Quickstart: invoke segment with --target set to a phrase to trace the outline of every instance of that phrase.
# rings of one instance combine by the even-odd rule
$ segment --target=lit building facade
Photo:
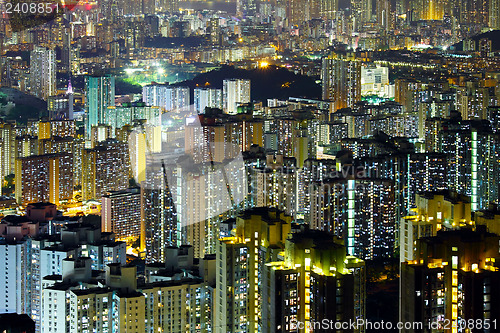
[[[464,229],[449,231],[439,231],[436,236],[424,238],[417,241],[417,254],[414,260],[402,263],[401,269],[400,322],[436,323],[437,329],[444,332],[457,332],[471,318],[493,323],[500,319],[498,299],[495,295],[500,294],[498,279],[500,274],[498,266],[499,246],[500,236],[488,233],[483,228],[479,228],[475,231]],[[450,323],[448,329],[444,326],[446,322]],[[408,329],[402,332],[410,332]]]
[[[166,259],[166,248],[169,246],[180,246],[182,238],[181,233],[182,228],[178,221],[176,208],[173,197],[176,193],[176,182],[169,182],[169,179],[175,179],[177,170],[175,163],[164,163],[160,160],[167,161],[171,161],[174,159],[164,156],[155,161],[148,161],[145,180],[141,187],[141,218],[144,228],[144,236],[141,240],[141,248],[145,249],[147,263],[164,262]],[[171,157],[177,158],[180,156],[176,155]]]
[[[155,106],[167,111],[174,111],[187,110],[190,105],[190,92],[188,87],[175,86],[171,86],[167,84],[155,84],[153,85],[148,85],[143,87],[143,102],[150,106]]]
[[[310,204],[308,217],[311,228],[330,232],[346,240],[347,253],[364,259],[370,259],[393,256],[396,244],[396,235],[397,227],[395,213],[395,194],[393,181],[388,179],[361,178],[357,179],[331,178],[314,183],[309,187],[310,195]]]
[[[291,218],[277,209],[265,208],[255,208],[244,212],[242,216],[237,217],[235,237],[224,238],[218,241],[216,256],[216,267],[217,275],[215,297],[215,326],[222,332],[257,332],[262,329],[262,304],[259,300],[262,296],[262,290],[264,286],[261,282],[266,263],[274,261],[278,252],[282,251],[286,237],[291,229]]]
[[[3,285],[0,294],[0,313],[31,313],[31,296],[30,292],[31,286],[31,280],[26,278],[30,271],[29,258],[31,243],[29,240],[17,239],[19,240],[6,240],[4,237],[0,242],[0,254],[3,259],[0,265],[0,278]]]
[[[41,99],[47,100],[49,96],[55,95],[56,91],[56,54],[55,50],[48,49],[36,46],[30,53],[30,90],[32,94]]]
[[[73,199],[73,158],[72,154],[56,154],[38,155],[20,158],[16,160],[16,184],[20,184],[16,188],[15,196],[18,203],[24,205],[37,202],[51,202],[58,205],[61,202],[67,201]]]
[[[87,76],[85,80],[85,90],[86,94],[85,107],[85,130],[86,138],[90,139],[92,126],[100,125],[105,123],[105,117],[108,107],[115,105],[115,78],[111,76],[100,77],[94,76]]]
[[[471,211],[487,208],[490,202],[498,203],[499,197],[499,176],[496,171],[500,160],[498,150],[499,140],[498,135],[493,133],[486,122],[476,122],[472,121],[452,122],[446,123],[446,129],[442,130],[439,135],[441,152],[447,154],[449,158],[448,161],[447,176],[449,189],[471,197]]]
[[[262,304],[263,332],[309,332],[316,323],[327,322],[334,328],[337,322],[354,322],[365,318],[365,300],[366,296],[365,283],[365,266],[364,261],[352,256],[346,256],[346,248],[330,234],[326,232],[306,229],[292,234],[286,241],[283,257],[283,261],[279,260],[267,264],[263,276],[268,283],[263,283],[263,298],[271,301]],[[351,332],[364,332],[365,328],[360,325],[354,328]]]
[[[222,96],[222,90],[213,88],[194,88],[194,105],[195,111],[199,114],[204,113],[206,107],[212,108],[216,108],[223,109]]]
[[[132,125],[135,120],[146,120],[149,125],[159,126],[161,122],[160,118],[161,112],[159,107],[153,106],[146,106],[145,103],[128,104],[124,103],[120,106],[114,106],[108,107],[103,124],[111,126],[111,130],[114,136],[116,129],[119,129],[126,125]]]
[[[126,266],[118,264],[111,264],[106,267],[106,272],[101,278],[105,279],[106,283],[98,283],[92,276],[85,258],[78,258],[70,269],[66,268],[62,275],[47,278],[43,290],[43,307],[44,325],[41,332],[86,332],[90,330],[101,332],[175,332],[206,333],[214,331],[211,320],[212,308],[212,287],[198,277],[170,281],[149,283],[138,286],[135,266]]]
[[[306,332],[305,328],[299,329],[297,323],[302,322],[306,328],[311,322],[326,319],[336,321],[354,320],[364,318],[365,282],[364,262],[353,257],[346,257],[345,247],[335,241],[333,235],[322,231],[304,230],[292,230],[291,218],[278,210],[270,208],[254,208],[244,212],[236,220],[236,229],[232,237],[220,239],[216,255],[217,289],[215,293],[215,310],[216,326],[225,332]],[[340,291],[343,297],[334,299]]]
[[[102,232],[113,232],[118,240],[127,240],[136,239],[141,236],[141,212],[140,205],[141,201],[139,189],[130,189],[123,191],[110,193],[102,197],[101,216]]]
[[[295,165],[295,159],[292,158],[284,159],[282,155],[277,155],[275,159],[273,155],[267,155],[266,163],[259,167],[251,169],[250,177],[251,179],[250,189],[251,200],[255,207],[273,207],[283,211],[288,215],[292,216],[296,216],[297,198],[297,177]]]
[[[489,3],[489,13],[488,11],[489,17],[489,27],[494,30],[496,30],[500,29],[500,1],[496,0],[490,0]]]
[[[224,79],[223,82],[223,109],[226,113],[231,114],[236,114],[238,105],[252,102],[251,101],[251,84],[250,80],[244,79]]]
[[[331,55],[323,59],[321,76],[322,82],[322,98],[325,100],[333,100],[332,113],[342,108],[353,107],[355,103],[361,100],[361,63],[354,59],[353,55],[345,55],[332,53]]]
[[[0,276],[8,288],[2,288],[0,295],[3,307],[1,312],[9,312],[28,313],[35,322],[37,332],[48,331],[48,326],[53,328],[51,320],[63,320],[67,319],[63,314],[67,299],[59,304],[59,312],[51,306],[58,307],[51,301],[49,307],[42,291],[47,286],[62,280],[67,262],[74,262],[74,258],[87,257],[88,261],[88,269],[103,270],[108,264],[113,263],[125,264],[125,242],[115,242],[112,235],[101,236],[100,229],[78,224],[63,227],[60,234],[56,236],[43,234],[44,230],[38,223],[27,222],[8,222],[2,221],[0,225],[6,237],[0,243],[0,251],[7,259],[0,266]],[[51,312],[49,317],[49,311],[44,312],[44,299],[47,307]]]
[[[471,206],[469,198],[451,191],[438,191],[434,192],[422,192],[416,195],[416,208],[411,211],[409,215],[402,218],[400,222],[399,238],[400,248],[400,262],[412,261],[416,256],[416,243],[419,238],[436,236],[438,231],[444,229],[452,229],[471,224]]]
[[[84,200],[99,199],[109,191],[117,191],[124,190],[129,187],[130,169],[130,164],[128,147],[128,143],[121,142],[110,139],[103,142],[98,146],[92,149],[84,149],[82,156],[82,165],[83,169],[82,176],[82,197]]]
[[[0,123],[0,140],[1,144],[0,148],[1,152],[0,160],[1,166],[1,176],[3,180],[5,176],[15,173],[15,146],[16,132],[14,126],[14,124],[2,121]]]

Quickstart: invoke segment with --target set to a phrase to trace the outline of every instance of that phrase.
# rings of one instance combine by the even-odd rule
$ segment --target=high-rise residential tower
[[[500,292],[498,281],[500,274],[498,266],[499,254],[499,236],[486,232],[483,225],[475,231],[464,229],[449,231],[439,231],[436,236],[423,238],[416,242],[417,246],[416,256],[413,261],[404,262],[401,267],[400,321],[427,323],[436,327],[431,331],[436,331],[448,322],[450,328],[442,332],[460,332],[459,327],[464,327],[469,319],[490,325],[491,329],[483,330],[492,332],[497,330],[494,326],[500,319],[499,300],[497,296]],[[401,332],[415,332],[407,329]]]
[[[355,60],[353,55],[347,54],[338,54],[332,53],[331,55],[323,59],[321,76],[322,80],[322,96],[324,100],[333,100],[331,113],[343,108],[353,107],[355,103],[361,100],[361,63]]]
[[[50,96],[55,95],[56,91],[56,51],[36,46],[30,53],[30,92],[37,97],[45,100]]]
[[[489,3],[489,27],[492,29],[496,30],[500,29],[500,0],[490,0]]]
[[[115,78],[110,76],[87,76],[85,81],[86,95],[86,99],[85,103],[86,107],[85,122],[85,134],[87,139],[90,139],[92,126],[96,126],[105,122],[105,117],[108,107],[115,105]]]
[[[250,80],[242,79],[227,79],[223,81],[223,108],[226,113],[231,114],[236,114],[238,105],[251,102],[250,95],[251,91],[251,87]]]
[[[82,154],[82,196],[84,200],[99,199],[110,191],[117,191],[124,190],[129,186],[130,166],[128,143],[121,142],[112,139],[108,139],[92,149],[85,149]]]
[[[257,1],[253,0],[238,0],[236,3],[237,7],[236,10],[238,15],[245,19],[254,17],[256,15],[257,9]]]
[[[216,267],[215,326],[220,328],[220,332],[307,332],[306,328],[313,322],[321,322],[325,320],[330,322],[355,320],[364,318],[365,306],[365,281],[364,262],[352,256],[346,256],[346,249],[341,243],[335,240],[333,235],[323,231],[293,228],[291,222],[291,217],[276,209],[270,208],[255,208],[243,212],[236,220],[236,231],[233,237],[222,238],[218,241],[216,257]]]
[[[102,202],[101,223],[103,232],[113,232],[119,240],[134,240],[140,237],[141,225],[140,193],[139,189],[128,189],[128,190],[112,192],[102,197]]]
[[[61,201],[73,199],[73,158],[72,154],[62,153],[64,154],[54,154],[40,155],[21,158],[16,160],[16,184],[20,184],[16,188],[16,199],[19,204],[25,205],[29,203],[42,202],[51,202],[58,205]]]
[[[189,87],[171,86],[167,84],[151,84],[143,87],[143,96],[142,98],[144,103],[149,106],[156,106],[168,111],[175,111],[186,110],[190,104],[190,96]]]
[[[204,113],[206,107],[214,108],[218,108],[222,109],[222,89],[206,88],[194,88],[194,103],[195,111],[199,114]]]

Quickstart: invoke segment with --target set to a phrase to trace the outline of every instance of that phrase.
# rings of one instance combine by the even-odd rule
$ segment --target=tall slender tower
[[[86,104],[85,117],[85,134],[87,139],[90,139],[92,126],[104,123],[105,112],[109,106],[115,106],[115,81],[114,77],[108,76],[101,77],[95,76],[86,76],[86,99],[85,106]]]
[[[361,67],[360,62],[356,61],[353,55],[338,54],[332,53],[331,55],[323,59],[322,70],[322,96],[324,100],[332,100],[334,104],[332,112],[342,108],[353,107],[355,103],[361,99]]]
[[[68,97],[68,114],[67,116],[69,120],[73,120],[74,102],[73,90],[71,82],[71,78],[70,77],[68,84],[67,92],[66,93]]]
[[[351,0],[351,12],[353,17],[350,18],[354,20],[354,27],[355,31],[360,31],[361,27],[367,22],[371,21],[372,11],[372,0]]]
[[[496,30],[500,29],[500,0],[490,0],[489,3],[489,27],[492,29]]]
[[[383,31],[387,31],[390,29],[391,25],[391,1],[389,0],[380,0],[376,2],[377,6],[376,10],[377,14],[377,22],[380,27]]]
[[[250,86],[251,88],[250,80],[240,79],[227,79],[223,81],[223,103],[224,111],[229,114],[236,114],[238,105],[244,103],[250,103]]]
[[[56,89],[56,56],[55,51],[41,47],[36,46],[30,54],[30,92],[37,97],[45,100],[50,96],[55,95]]]

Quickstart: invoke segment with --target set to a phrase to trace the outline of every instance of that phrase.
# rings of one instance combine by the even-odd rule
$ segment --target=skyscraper
[[[423,0],[421,5],[421,9],[420,18],[423,20],[442,20],[445,13],[446,8],[444,7],[446,6],[448,2],[447,1],[431,0]]]
[[[14,173],[15,167],[15,141],[16,135],[15,131],[14,124],[4,121],[0,121],[0,149],[1,153],[0,156],[1,170],[0,174],[2,179],[6,176]]]
[[[38,139],[41,140],[50,139],[56,137],[64,138],[67,137],[76,137],[76,128],[74,120],[52,120],[48,121],[42,120],[38,122]]]
[[[121,7],[122,10],[124,15],[136,16],[142,14],[142,1],[120,1],[118,0],[118,7]]]
[[[435,237],[428,237],[417,241],[417,255],[415,260],[403,263],[401,269],[400,322],[418,322],[436,325],[434,331],[449,321],[450,329],[442,331],[457,332],[469,319],[480,320],[485,323],[494,323],[500,321],[499,300],[497,296],[500,292],[500,286],[497,282],[500,277],[498,262],[500,236],[486,232],[484,227],[478,227],[476,231],[465,229],[449,231],[439,231]],[[403,332],[413,332],[413,330],[403,330]],[[490,332],[496,330],[492,326]]]
[[[30,313],[31,307],[31,295],[29,292],[31,285],[30,279],[25,278],[28,276],[30,259],[29,257],[31,244],[29,240],[22,239],[23,235],[18,235],[19,239],[17,240],[10,239],[6,240],[5,237],[0,240],[0,254],[3,259],[0,265],[0,277],[3,283],[2,292],[0,292],[0,313]]]
[[[322,83],[322,96],[324,100],[333,100],[331,113],[343,108],[352,108],[356,102],[361,101],[361,63],[355,60],[353,55],[345,54],[338,54],[332,53],[329,57],[323,58],[321,75]]]
[[[72,154],[65,153],[61,154],[52,154],[32,156],[16,159],[16,184],[20,184],[15,189],[16,199],[19,204],[25,205],[29,203],[42,202],[50,202],[58,205],[60,202],[72,199],[73,195],[73,158]]]
[[[487,209],[489,202],[498,202],[499,198],[499,174],[494,170],[497,170],[499,161],[499,153],[497,148],[499,144],[499,137],[492,132],[488,122],[450,120],[444,125],[444,129],[439,134],[440,146],[441,152],[448,155],[448,161],[447,176],[449,189],[471,197],[471,210]]]
[[[489,27],[492,29],[496,30],[500,29],[500,0],[489,0]]]
[[[120,106],[112,106],[108,107],[103,124],[111,126],[112,134],[118,129],[119,129],[126,125],[132,125],[137,120],[146,120],[149,125],[160,126],[160,119],[161,111],[159,107],[155,106],[147,106],[142,102],[138,102],[136,103],[124,103]]]
[[[38,155],[38,141],[37,137],[25,135],[21,136],[16,137],[15,144],[15,158],[27,157],[28,156],[34,155]]]
[[[175,0],[159,0],[157,4],[157,11],[162,12],[167,12],[171,14],[173,14],[179,10],[179,1]]]
[[[193,267],[183,267],[183,271],[189,270],[189,277],[167,276],[168,279],[138,284],[137,267],[132,265],[110,264],[105,267],[105,272],[97,280],[90,269],[89,258],[64,258],[62,275],[47,276],[43,281],[41,314],[44,320],[41,333],[63,333],[69,331],[83,333],[90,329],[100,332],[109,332],[115,330],[121,332],[140,333],[144,332],[203,333],[214,332],[212,325],[213,287],[200,276],[193,276],[192,271]],[[205,267],[200,263],[200,274]]]
[[[308,332],[302,327],[310,327],[320,322],[329,322],[332,328],[343,322],[354,322],[365,318],[365,265],[364,261],[352,256],[346,255],[345,247],[330,234],[326,232],[305,229],[292,233],[285,242],[283,261],[279,260],[265,265],[263,276],[262,298],[271,300],[262,304],[262,332]],[[354,328],[352,332],[364,332],[364,327],[359,326]]]
[[[336,19],[339,9],[339,5],[338,0],[319,0],[319,5],[315,2],[310,2],[311,10],[314,14],[312,18],[320,18],[326,21],[330,21]]]
[[[216,269],[217,273],[215,300],[215,326],[224,332],[259,332],[262,326],[262,302],[257,301],[262,298],[262,292],[265,287],[261,280],[265,264],[274,261],[277,255],[277,250],[282,251],[286,237],[291,229],[291,219],[282,212],[276,209],[264,208],[256,208],[245,212],[242,216],[237,218],[236,237],[225,238],[218,241],[216,256]]]
[[[391,25],[392,20],[391,1],[387,0],[377,0],[376,3],[377,18],[377,22],[381,29],[386,32],[387,31],[391,28],[392,24]]]
[[[48,332],[48,328],[54,328],[69,320],[64,314],[66,307],[60,307],[57,312],[55,304],[47,301],[55,296],[44,294],[44,290],[55,283],[69,277],[77,279],[88,274],[93,270],[103,270],[111,263],[125,264],[126,254],[126,247],[124,242],[116,242],[109,238],[109,234],[102,236],[100,228],[83,224],[73,225],[71,227],[63,228],[59,237],[51,238],[42,236],[32,240],[29,262],[31,271],[31,291],[32,303],[31,307],[32,317],[37,323],[37,332]],[[68,271],[68,266],[76,268],[77,273]],[[51,312],[46,311],[51,308]]]
[[[206,88],[194,88],[194,103],[195,111],[199,114],[204,113],[206,107],[222,109],[222,89]]]
[[[32,94],[39,98],[46,100],[50,96],[55,95],[56,91],[56,56],[55,51],[41,47],[36,46],[30,53],[30,90]]]
[[[288,20],[288,28],[299,25],[303,22],[307,20],[306,15],[309,12],[306,10],[307,6],[307,0],[291,0],[283,3],[286,7],[286,17]]]
[[[132,175],[137,184],[141,184],[145,179],[146,158],[146,154],[149,150],[148,149],[146,134],[139,131],[132,131],[129,136],[128,141],[129,149],[130,163]]]
[[[184,111],[188,109],[190,105],[190,92],[189,87],[172,86],[174,87],[168,87],[166,97],[164,108],[168,111]]]
[[[225,332],[306,332],[295,325],[302,324],[306,327],[312,322],[320,322],[326,320],[334,322],[360,319],[365,317],[365,281],[364,262],[354,257],[346,256],[346,248],[335,240],[333,235],[322,231],[292,228],[291,219],[280,210],[269,208],[255,208],[243,212],[236,220],[236,236],[220,239],[217,247],[215,309],[216,326]],[[337,297],[340,293],[344,297]]]
[[[250,80],[242,79],[225,79],[223,82],[223,108],[226,113],[231,114],[236,114],[238,105],[251,102],[251,87]]]
[[[395,233],[397,229],[394,210],[395,197],[393,187],[393,182],[387,179],[365,178],[353,179],[334,178],[325,180],[309,189],[311,198],[310,205],[310,224],[312,229],[324,230],[333,233],[338,237],[346,240],[347,253],[363,259],[370,259],[386,257],[393,255],[395,249],[396,239]]]
[[[173,195],[176,195],[176,182],[169,182],[168,179],[175,179],[177,170],[176,165],[172,160],[179,157],[178,155],[174,155],[156,160],[149,160],[146,165],[146,177],[141,187],[141,219],[143,220],[144,232],[145,237],[141,241],[141,247],[145,249],[147,263],[166,262],[166,248],[170,246],[177,246],[182,244],[181,230],[181,226],[178,222],[176,207],[174,203]],[[153,155],[147,158],[153,158]],[[166,164],[164,161],[170,161]]]
[[[141,224],[140,193],[139,189],[128,189],[128,190],[113,192],[102,197],[102,202],[101,223],[103,232],[113,232],[118,239],[123,241],[128,240],[130,241],[138,239],[141,235]]]
[[[92,149],[84,149],[82,156],[82,196],[84,200],[99,199],[109,191],[114,191],[125,190],[129,186],[130,164],[128,147],[128,143],[120,142],[112,139],[108,139]]]
[[[470,201],[468,197],[456,193],[451,191],[436,191],[432,192],[423,192],[416,195],[416,208],[411,210],[411,215],[403,217],[400,222],[399,240],[400,244],[400,262],[413,261],[417,255],[416,241],[421,238],[435,236],[439,230],[456,228],[471,223],[471,218]]]
[[[72,119],[73,115],[72,113],[73,93],[70,94],[49,96],[47,103],[48,103],[49,118],[52,119]],[[70,111],[70,102],[71,103],[71,113]],[[70,118],[70,112],[72,117]]]
[[[354,17],[354,29],[358,32],[362,30],[363,25],[371,21],[372,15],[372,0],[351,0],[351,12]]]
[[[85,131],[86,139],[90,141],[92,125],[93,126],[99,125],[105,123],[105,117],[108,107],[115,105],[115,78],[111,76],[106,76],[102,77],[96,76],[87,76],[85,80],[86,97],[85,104],[86,109],[85,112]]]
[[[275,160],[273,155],[267,155],[266,166],[252,168],[250,174],[252,191],[251,192],[252,202],[255,207],[273,207],[283,211],[290,216],[295,216],[297,200],[296,181],[296,176],[295,159],[291,158],[284,160],[282,155],[278,155]]]
[[[469,0],[458,0],[449,3],[454,4],[457,10],[455,14],[458,18],[460,24],[467,24],[488,25],[488,11],[491,7],[488,6],[488,0],[467,1]]]

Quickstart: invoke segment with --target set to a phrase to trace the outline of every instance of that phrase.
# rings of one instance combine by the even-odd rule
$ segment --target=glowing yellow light
[[[260,62],[260,68],[267,68],[269,65],[269,63],[265,61],[261,61],[263,62]]]

